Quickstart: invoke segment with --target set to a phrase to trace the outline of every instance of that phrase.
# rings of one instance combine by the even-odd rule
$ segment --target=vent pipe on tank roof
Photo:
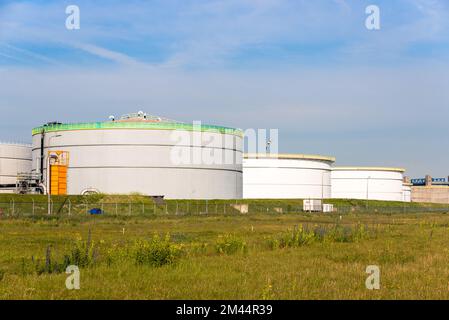
[[[42,128],[41,135],[41,140],[40,145],[41,143],[40,150],[40,181],[42,184],[44,176],[43,175],[44,157],[44,146],[45,130],[46,129]]]

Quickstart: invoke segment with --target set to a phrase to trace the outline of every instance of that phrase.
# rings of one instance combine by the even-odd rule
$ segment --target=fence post
[[[131,203],[128,199],[129,207],[128,215],[131,215]]]
[[[69,198],[68,201],[68,215],[71,216],[71,202]]]
[[[116,201],[115,206],[115,214],[118,215],[118,205]]]
[[[33,217],[35,213],[35,202],[33,198],[32,199],[32,213]]]
[[[168,214],[168,202],[167,204],[166,202],[165,207],[166,214]]]
[[[142,213],[144,216],[145,212],[145,205],[143,201],[142,203]]]

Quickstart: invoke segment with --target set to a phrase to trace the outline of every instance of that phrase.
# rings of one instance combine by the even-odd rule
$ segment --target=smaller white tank
[[[19,144],[4,143],[0,143],[0,193],[10,193],[14,192],[16,187],[17,175],[20,173],[30,173],[31,171],[32,160],[31,159],[31,145]]]
[[[243,162],[243,197],[250,199],[317,199],[330,198],[331,194],[331,166],[336,158],[316,155],[292,154],[245,154]]]
[[[374,200],[397,201],[404,201],[403,180],[405,169],[399,168],[375,167],[334,167],[332,171],[332,198],[343,199],[361,199]]]

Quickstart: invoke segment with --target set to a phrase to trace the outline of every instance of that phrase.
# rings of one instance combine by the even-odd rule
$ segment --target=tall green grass
[[[393,216],[376,214],[366,215],[349,214],[344,216],[317,214],[268,214],[249,215],[128,217],[105,217],[34,219],[26,218],[0,219],[0,299],[272,299],[449,299],[448,284],[441,280],[449,277],[447,243],[449,227],[449,216],[442,214],[398,214]],[[64,267],[68,264],[79,264],[81,275],[81,290],[66,290]],[[381,269],[381,290],[374,291],[365,289],[366,265],[378,264]]]

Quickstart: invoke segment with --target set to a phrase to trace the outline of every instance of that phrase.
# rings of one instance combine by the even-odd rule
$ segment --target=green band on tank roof
[[[154,130],[179,130],[190,131],[213,132],[225,134],[231,134],[243,137],[243,130],[219,126],[209,125],[203,125],[199,126],[199,131],[193,124],[181,123],[146,122],[94,122],[92,123],[84,123],[62,124],[53,124],[39,127],[32,129],[32,135],[40,134],[42,131],[47,132],[82,130],[94,130],[117,129],[131,129]]]

